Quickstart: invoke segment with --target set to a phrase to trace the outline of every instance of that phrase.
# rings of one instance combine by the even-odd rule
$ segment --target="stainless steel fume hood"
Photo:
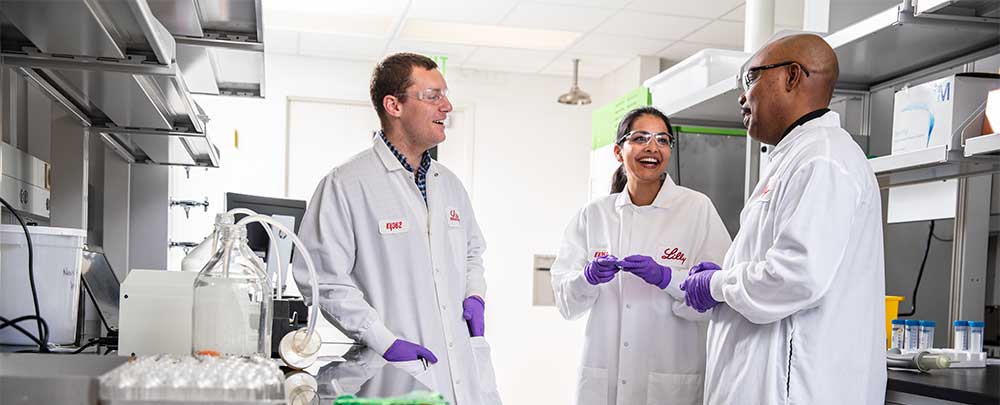
[[[99,134],[107,144],[130,163],[218,167],[219,156],[206,131],[207,118],[195,102],[177,55],[177,44],[172,35],[157,19],[145,0],[0,0],[0,43],[3,64],[15,68],[68,110],[93,134]]]

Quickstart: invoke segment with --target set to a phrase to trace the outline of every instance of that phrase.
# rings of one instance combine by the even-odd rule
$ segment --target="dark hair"
[[[615,143],[620,146],[624,143],[624,137],[631,129],[631,127],[635,120],[644,115],[651,115],[661,119],[667,127],[668,133],[673,134],[673,129],[669,119],[666,115],[656,108],[651,106],[644,106],[632,110],[623,117],[618,127],[615,139]],[[618,193],[623,191],[627,182],[627,178],[624,165],[622,164],[616,170],[613,176],[611,187],[611,194]]]
[[[387,57],[377,64],[373,71],[370,86],[370,94],[373,104],[384,128],[387,121],[386,112],[383,103],[385,96],[394,95],[402,101],[406,99],[405,90],[412,85],[412,71],[414,67],[420,67],[428,70],[437,69],[437,64],[431,59],[422,55],[411,53],[397,53]]]

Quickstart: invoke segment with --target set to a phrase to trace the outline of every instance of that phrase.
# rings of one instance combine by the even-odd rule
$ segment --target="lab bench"
[[[921,405],[926,404],[982,404],[995,405],[1000,404],[1000,365],[989,365],[985,368],[964,369],[932,370],[929,374],[898,370],[889,370],[888,375],[886,399],[887,404]]]
[[[104,356],[91,353],[78,355],[23,353],[0,353],[0,404],[8,405],[29,404],[70,404],[95,405],[100,404],[99,377],[126,362],[127,358],[114,355]],[[286,395],[306,391],[318,396],[322,403],[331,403],[341,394],[353,394],[360,398],[379,398],[400,396],[415,391],[431,391],[428,382],[429,375],[421,369],[420,362],[407,362],[414,364],[400,365],[388,363],[373,351],[362,347],[355,347],[344,355],[322,359],[313,366],[303,371],[295,372],[284,369],[287,380],[299,383],[299,389],[286,382]]]

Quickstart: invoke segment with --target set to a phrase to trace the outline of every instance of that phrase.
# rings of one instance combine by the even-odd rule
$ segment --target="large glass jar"
[[[221,225],[219,243],[211,258],[195,279],[193,297],[192,354],[245,355],[257,354],[269,357],[271,350],[272,299],[270,283],[262,262],[247,246],[246,227],[238,225]]]
[[[218,248],[221,235],[220,230],[222,226],[234,224],[234,216],[228,213],[221,213],[216,215],[213,232],[209,235],[183,258],[181,264],[181,271],[187,271],[200,272],[205,266]]]

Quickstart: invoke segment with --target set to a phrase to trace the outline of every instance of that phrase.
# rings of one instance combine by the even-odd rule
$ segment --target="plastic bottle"
[[[903,349],[905,341],[905,326],[904,320],[898,319],[891,320],[892,330],[890,345],[890,348],[897,348],[901,350]]]
[[[934,335],[936,327],[936,321],[920,321],[919,334],[918,347],[920,350],[933,348],[934,340]]]
[[[965,351],[969,349],[969,342],[968,338],[969,332],[969,326],[967,321],[958,320],[953,322],[954,331],[953,348],[954,350]]]
[[[905,340],[903,350],[917,350],[919,346],[919,327],[920,321],[916,320],[904,320],[905,330]]]
[[[246,245],[246,227],[241,225],[222,225],[217,249],[204,268],[195,279],[193,297],[192,354],[237,355],[259,355],[269,357],[271,350],[272,298],[270,284],[262,262]]]
[[[969,321],[969,332],[968,334],[969,338],[968,351],[978,353],[983,351],[983,339],[985,323],[978,321]]]
[[[215,223],[213,232],[209,235],[183,258],[181,262],[181,270],[185,271],[200,272],[208,262],[213,254],[217,249],[220,236],[220,227],[226,225],[230,225],[234,224],[234,216],[227,213],[218,213],[215,218]]]

